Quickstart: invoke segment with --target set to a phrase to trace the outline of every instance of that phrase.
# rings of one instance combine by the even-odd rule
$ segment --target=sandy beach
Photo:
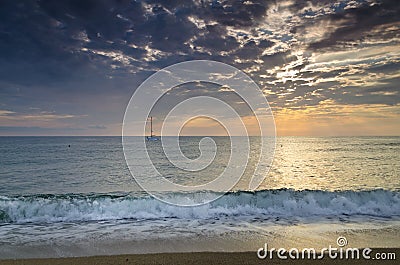
[[[369,260],[361,259],[339,260],[341,259],[329,259],[326,254],[323,259],[319,260],[295,260],[289,259],[285,260],[273,259],[259,259],[255,252],[235,252],[231,253],[225,252],[209,252],[187,253],[171,253],[149,254],[121,255],[84,257],[64,258],[34,259],[0,260],[0,265],[20,265],[24,264],[31,265],[70,265],[74,264],[101,265],[153,264],[151,265],[160,264],[227,264],[231,265],[238,264],[290,264],[294,263],[307,264],[320,264],[322,260],[325,264],[398,264],[396,260],[377,260],[373,258],[376,252],[395,253],[397,258],[400,253],[400,249],[374,249]]]

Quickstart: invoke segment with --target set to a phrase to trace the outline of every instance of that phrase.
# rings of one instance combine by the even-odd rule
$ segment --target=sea
[[[217,251],[231,252],[240,251],[256,251],[266,243],[271,247],[324,248],[330,245],[337,246],[337,237],[344,237],[348,247],[383,247],[400,248],[400,137],[277,137],[272,164],[264,164],[261,160],[259,166],[266,168],[264,179],[256,190],[249,190],[247,182],[252,176],[257,155],[251,154],[250,161],[241,181],[226,192],[215,190],[197,190],[192,199],[213,197],[218,198],[210,202],[194,206],[181,206],[161,201],[142,189],[133,175],[135,170],[140,171],[140,158],[130,172],[125,159],[121,137],[0,137],[0,259],[9,259],[147,253]],[[207,168],[193,172],[176,168],[164,158],[161,141],[148,142],[149,155],[156,168],[170,181],[183,185],[198,185],[212,180],[218,176],[229,158],[230,137],[211,137],[215,142],[218,151],[213,162]],[[181,137],[182,153],[192,159],[200,155],[199,143],[202,137]],[[165,190],[169,197],[177,200],[190,200],[185,192]],[[251,143],[252,150],[257,150],[260,140],[253,136]],[[150,182],[153,177],[149,171],[147,176]],[[140,136],[131,141],[143,141]]]

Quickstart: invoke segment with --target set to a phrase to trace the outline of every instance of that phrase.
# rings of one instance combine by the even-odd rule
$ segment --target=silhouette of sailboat
[[[160,140],[153,134],[152,117],[151,115],[150,120],[150,136],[146,136],[146,140],[149,141],[156,141]]]

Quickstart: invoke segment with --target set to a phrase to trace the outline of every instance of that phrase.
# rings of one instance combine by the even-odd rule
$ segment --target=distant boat
[[[146,140],[149,141],[156,141],[160,140],[153,134],[152,117],[150,117],[150,118],[150,136],[146,136]]]

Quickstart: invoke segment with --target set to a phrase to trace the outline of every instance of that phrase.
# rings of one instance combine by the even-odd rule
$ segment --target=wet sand
[[[255,252],[236,252],[232,253],[222,252],[201,252],[197,253],[173,253],[151,254],[118,255],[112,256],[77,257],[69,258],[30,259],[4,260],[0,260],[0,265],[20,265],[24,264],[31,265],[72,265],[76,264],[95,265],[117,265],[140,264],[152,265],[165,264],[202,264],[206,265],[217,264],[227,264],[231,265],[238,264],[242,265],[247,264],[291,264],[295,263],[302,264],[332,264],[399,264],[394,260],[382,260],[378,261],[374,259],[367,260],[363,259],[355,260],[350,260],[330,259],[326,256],[321,260],[294,260],[290,259],[284,260],[280,260],[275,257],[273,260],[267,259],[262,260],[258,258]],[[397,260],[400,256],[400,249],[382,249],[379,251],[388,253],[392,252],[396,253]],[[380,250],[373,250],[375,252]]]

